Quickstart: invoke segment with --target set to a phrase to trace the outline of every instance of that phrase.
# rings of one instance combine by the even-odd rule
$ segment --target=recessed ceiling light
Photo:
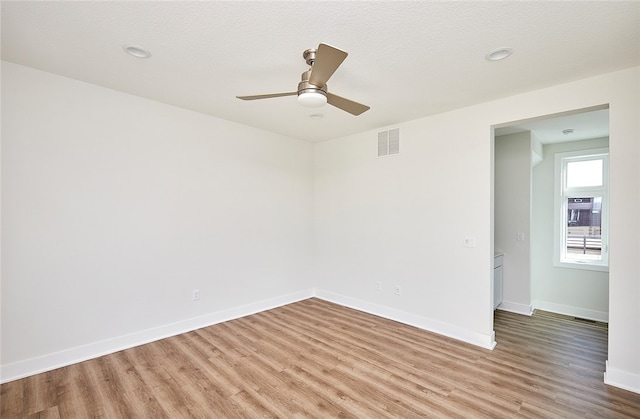
[[[312,119],[317,119],[315,120],[323,118],[323,114],[319,113],[315,113],[308,116]]]
[[[489,61],[499,61],[507,58],[513,54],[514,50],[511,48],[499,48],[490,52],[485,55],[485,59]]]
[[[147,58],[151,56],[151,54],[149,51],[142,47],[133,45],[124,45],[123,47],[124,51],[133,56],[139,58]]]

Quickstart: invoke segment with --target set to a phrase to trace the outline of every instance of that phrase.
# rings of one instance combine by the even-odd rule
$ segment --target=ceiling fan
[[[341,64],[347,56],[347,52],[323,43],[320,43],[317,49],[308,49],[304,51],[303,56],[310,69],[302,73],[301,81],[298,85],[297,91],[281,93],[268,94],[245,96],[235,96],[239,99],[246,100],[251,100],[298,95],[298,102],[305,106],[314,107],[321,106],[327,103],[356,116],[370,109],[370,107],[328,92],[327,81]]]

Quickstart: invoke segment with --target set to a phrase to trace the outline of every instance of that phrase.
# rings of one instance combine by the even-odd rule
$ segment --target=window
[[[555,154],[555,214],[554,230],[555,234],[554,247],[554,265],[564,267],[608,271],[608,148]]]

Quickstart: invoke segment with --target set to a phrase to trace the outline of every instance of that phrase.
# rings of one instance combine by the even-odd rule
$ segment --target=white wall
[[[2,376],[21,360],[82,345],[127,334],[159,336],[154,326],[167,333],[198,324],[189,320],[199,315],[203,321],[241,314],[308,295],[310,269],[315,266],[316,295],[398,319],[488,347],[493,344],[491,293],[493,214],[493,125],[610,103],[611,247],[609,352],[606,382],[640,392],[640,226],[636,211],[640,202],[640,68],[630,69],[506,98],[401,124],[401,156],[376,159],[376,131],[322,142],[312,147],[307,144],[172,107],[9,64],[3,64],[2,185],[3,189]],[[203,292],[200,304],[189,301],[194,285]],[[476,237],[476,248],[462,247],[465,235]],[[402,286],[402,296],[392,293],[395,284]],[[382,281],[383,291],[375,291],[375,281]]]
[[[5,62],[2,66],[2,376],[4,380],[118,349],[307,297],[313,294],[313,279],[309,272],[311,253],[312,211],[312,146],[306,142],[280,136],[167,105]],[[200,289],[200,300],[192,303],[191,292]]]
[[[544,157],[544,150],[543,145],[532,131],[531,134],[531,164],[533,168],[540,163]]]
[[[376,132],[368,132],[319,143],[315,148],[315,250],[320,296],[358,308],[411,323],[485,346],[492,345],[491,272],[493,249],[491,243],[493,228],[492,127],[530,118],[610,104],[611,245],[609,354],[606,377],[608,383],[640,392],[640,257],[638,208],[640,195],[640,140],[639,67],[536,91],[400,124],[401,156],[380,159],[376,157]],[[464,248],[464,236],[476,236],[477,248]],[[402,286],[402,296],[395,296],[392,287],[397,284]],[[377,280],[383,284],[383,291],[375,290]]]
[[[530,132],[495,137],[494,201],[495,205],[494,236],[495,251],[504,252],[503,265],[503,302],[499,309],[530,315],[532,310],[531,303],[531,234],[530,230],[531,218],[531,175],[532,147],[534,143]],[[523,234],[523,241],[517,240],[519,232]]]
[[[474,109],[465,109],[407,123],[400,125],[400,155],[377,158],[377,132],[369,132],[316,144],[315,152],[315,236],[320,295],[334,301],[452,336],[486,347],[493,346],[489,277],[492,267],[489,236],[490,198],[488,189],[478,185],[489,185],[491,175],[488,165],[491,156],[486,139],[490,129],[486,122],[474,117]],[[476,237],[477,248],[463,248],[464,236]],[[395,285],[401,286],[402,296],[395,295]],[[383,291],[377,291],[375,285],[380,280]]]
[[[544,160],[533,169],[532,266],[532,295],[534,307],[564,314],[601,321],[608,321],[609,299],[609,281],[607,272],[577,269],[560,268],[553,265],[554,234],[554,158],[556,153],[608,147],[609,143],[607,138],[570,142],[558,144],[549,144],[544,146]]]

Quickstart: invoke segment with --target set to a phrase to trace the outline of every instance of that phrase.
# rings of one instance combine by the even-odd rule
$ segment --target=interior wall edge
[[[611,367],[608,359],[606,362],[606,368],[604,374],[604,383],[612,386],[633,392],[640,394],[640,375],[631,373]]]

